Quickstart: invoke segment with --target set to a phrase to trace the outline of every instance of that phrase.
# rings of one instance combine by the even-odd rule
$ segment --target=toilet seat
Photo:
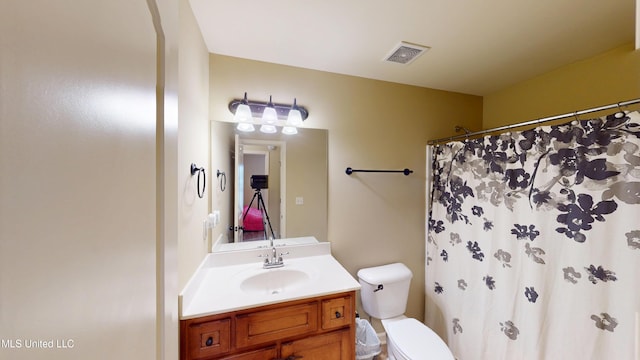
[[[454,358],[450,350],[441,338],[432,330],[424,324],[413,318],[404,318],[399,320],[394,319],[390,321],[383,320],[383,325],[386,331],[388,340],[396,353],[395,356],[404,359],[423,359],[427,357],[434,360],[453,360]]]

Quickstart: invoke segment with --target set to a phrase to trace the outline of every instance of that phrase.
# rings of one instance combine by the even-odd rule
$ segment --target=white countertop
[[[239,251],[208,254],[181,293],[179,299],[179,316],[181,320],[228,312],[281,302],[315,297],[360,289],[360,285],[330,253],[330,243],[320,243],[277,247],[278,254],[289,252],[284,258],[284,267],[272,269],[263,269],[264,258],[258,256],[271,254],[271,249],[254,249]],[[248,291],[241,288],[242,281],[256,275],[270,277],[276,280],[283,275],[282,271],[290,273],[305,273],[305,279],[292,286],[280,288],[278,292],[266,291]]]
[[[227,251],[248,250],[258,248],[270,248],[270,240],[255,240],[251,241],[234,243],[224,243],[215,245],[213,250],[214,252]],[[273,243],[276,247],[294,245],[317,244],[318,240],[312,236],[305,236],[307,237],[302,237],[279,239],[274,239]]]

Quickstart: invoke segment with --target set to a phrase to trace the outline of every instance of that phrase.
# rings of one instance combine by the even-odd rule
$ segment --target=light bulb
[[[282,130],[282,133],[288,135],[293,135],[298,133],[297,128],[292,126],[284,126]]]
[[[265,125],[261,125],[260,130],[263,133],[271,134],[277,132],[277,130],[276,126],[267,124],[263,124]]]
[[[255,131],[255,128],[253,124],[244,122],[238,123],[237,130],[244,132],[251,132]]]

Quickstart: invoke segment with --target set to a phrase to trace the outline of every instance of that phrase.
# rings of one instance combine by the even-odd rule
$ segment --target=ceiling
[[[209,51],[217,54],[373,79],[482,96],[573,62],[588,58],[634,40],[635,0],[541,0],[535,1],[513,0],[272,0],[189,0]],[[428,46],[429,50],[408,65],[382,61],[401,41]]]

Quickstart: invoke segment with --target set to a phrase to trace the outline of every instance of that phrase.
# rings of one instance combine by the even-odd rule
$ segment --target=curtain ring
[[[572,121],[572,126],[573,124],[575,126],[579,124],[580,119],[578,117],[578,111],[576,111],[575,110],[574,115],[575,120]]]
[[[619,102],[616,104],[619,111],[614,114],[614,117],[618,119],[620,119],[626,116],[626,114],[622,109],[620,104]]]

